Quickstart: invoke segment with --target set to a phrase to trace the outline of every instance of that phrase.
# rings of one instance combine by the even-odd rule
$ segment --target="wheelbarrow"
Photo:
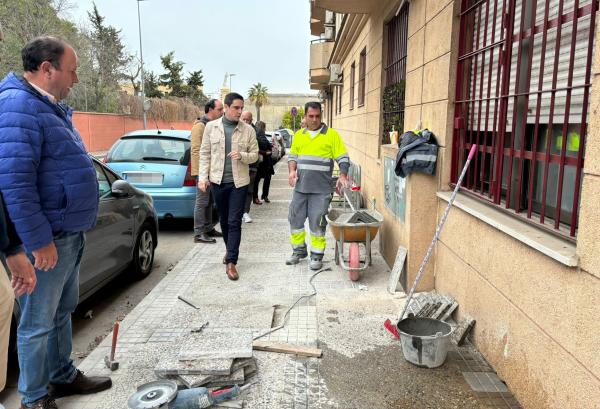
[[[353,281],[360,280],[361,272],[365,270],[372,264],[371,247],[371,242],[376,236],[384,220],[382,215],[376,209],[362,209],[356,210],[351,207],[350,209],[343,209],[331,208],[326,218],[331,228],[332,233],[335,239],[335,263],[344,270],[349,272],[349,278]],[[367,215],[374,221],[370,222],[351,222],[351,219],[359,212]],[[344,246],[345,242],[349,244],[347,264],[344,258]],[[360,252],[360,243],[365,247],[365,257],[361,259]]]

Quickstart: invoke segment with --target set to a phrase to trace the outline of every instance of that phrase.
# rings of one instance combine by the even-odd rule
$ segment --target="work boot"
[[[295,265],[299,263],[301,259],[305,259],[308,255],[306,251],[300,252],[298,252],[294,251],[290,257],[286,260],[286,265]]]
[[[226,269],[226,273],[228,278],[233,281],[238,280],[239,276],[237,271],[236,266],[234,263],[227,263]]]
[[[213,228],[212,230],[206,233],[208,236],[213,237],[223,237],[223,234],[217,230]]]
[[[51,398],[57,398],[79,394],[90,394],[99,392],[111,388],[112,382],[110,377],[86,376],[82,371],[78,370],[75,378],[70,384],[58,384],[50,382],[48,388],[49,394]]]
[[[26,406],[25,404],[21,403],[20,409],[58,409],[58,407],[54,399],[48,396],[45,397],[35,402],[30,406]]]
[[[309,264],[309,268],[314,271],[319,270],[322,268],[323,264],[322,259],[320,258],[311,257]]]
[[[201,234],[194,236],[194,242],[197,243],[216,243],[216,238],[215,240],[212,236],[211,238],[207,233],[201,233]]]

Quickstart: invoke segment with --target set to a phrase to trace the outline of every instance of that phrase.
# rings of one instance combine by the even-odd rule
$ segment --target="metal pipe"
[[[140,17],[140,7],[139,2],[145,0],[137,0],[138,24],[139,33],[140,51],[140,63],[141,67],[140,71],[141,81],[141,96],[143,115],[143,123],[144,129],[147,129],[147,116],[144,101],[145,103],[145,89],[144,68],[142,46],[141,18]]]

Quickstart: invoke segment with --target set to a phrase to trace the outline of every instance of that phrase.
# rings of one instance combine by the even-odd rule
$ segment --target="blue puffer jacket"
[[[65,105],[52,103],[37,91],[23,78],[11,73],[0,84],[0,189],[17,232],[26,248],[30,252],[50,244],[53,240],[53,234],[60,232],[73,232],[86,231],[94,227],[98,206],[98,188],[95,169],[82,141],[71,120],[72,110]]]

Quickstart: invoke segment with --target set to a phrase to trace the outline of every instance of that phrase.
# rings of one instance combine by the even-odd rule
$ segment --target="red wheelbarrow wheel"
[[[358,243],[350,243],[349,250],[349,276],[350,280],[354,281],[358,281],[360,278],[360,270],[357,269],[360,267],[360,249]]]

